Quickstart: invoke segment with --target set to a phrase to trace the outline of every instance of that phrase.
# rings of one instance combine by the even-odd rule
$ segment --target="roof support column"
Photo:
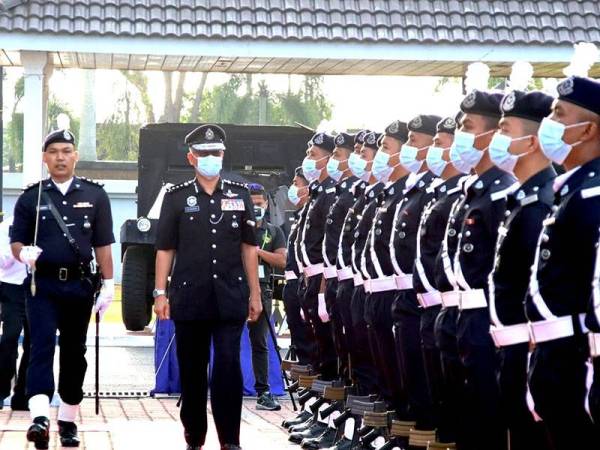
[[[46,52],[28,51],[21,51],[21,59],[24,70],[24,96],[23,100],[24,122],[23,165],[23,184],[25,185],[41,180],[42,156],[41,147],[47,126],[48,81],[52,73],[53,68],[49,56]]]

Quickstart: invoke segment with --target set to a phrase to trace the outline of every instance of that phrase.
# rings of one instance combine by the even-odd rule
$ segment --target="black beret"
[[[501,104],[501,108],[503,117],[514,117],[540,122],[551,113],[551,106],[554,98],[540,91],[527,92],[515,90],[504,96]]]
[[[66,143],[75,145],[75,139],[72,133],[68,130],[60,129],[62,130],[57,130],[50,133],[45,139],[43,145],[43,151],[47,151],[46,150],[48,146],[54,143]]]
[[[589,78],[579,77],[575,75],[564,80],[558,84],[557,89],[559,95],[558,99],[575,104],[596,114],[600,115],[600,83]]]
[[[185,144],[197,151],[204,151],[225,150],[225,145],[226,135],[224,130],[217,125],[211,124],[207,124],[198,127],[188,134],[185,138]]]
[[[311,139],[309,143],[313,145],[331,152],[335,147],[334,139],[333,136],[321,132],[315,134]]]
[[[411,120],[408,124],[408,130],[410,131],[422,133],[433,137],[437,132],[436,128],[437,124],[441,119],[441,117],[436,115],[418,115]]]
[[[354,142],[355,136],[351,135],[347,133],[342,132],[335,136],[334,142],[336,147],[339,147],[348,149],[353,150],[354,146]]]
[[[404,143],[408,140],[408,129],[407,124],[401,121],[397,120],[387,126],[384,132],[385,135],[392,137]]]
[[[364,139],[366,135],[366,134],[370,133],[370,130],[364,129],[366,130],[361,130],[354,135],[354,144],[360,144],[360,145],[364,144]]]
[[[457,127],[457,123],[454,118],[450,117],[446,117],[438,122],[436,126],[436,129],[438,133],[443,133],[454,134]]]
[[[307,181],[304,175],[302,167],[300,166],[301,167],[297,167],[294,172],[294,177],[299,177]]]
[[[377,150],[378,148],[378,144],[379,138],[383,135],[380,133],[374,132],[370,132],[365,135],[363,144],[365,147]]]
[[[501,116],[500,103],[503,97],[503,93],[473,90],[462,100],[460,107],[461,111],[466,114],[474,114],[498,118]]]

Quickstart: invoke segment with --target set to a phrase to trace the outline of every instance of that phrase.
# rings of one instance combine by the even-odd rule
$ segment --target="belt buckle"
[[[63,267],[59,268],[59,280],[62,281],[67,281],[68,275],[68,269],[66,268],[61,268]]]

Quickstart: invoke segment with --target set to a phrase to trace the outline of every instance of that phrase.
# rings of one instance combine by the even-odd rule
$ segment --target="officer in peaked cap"
[[[531,337],[536,345],[531,357],[529,377],[529,384],[537,413],[541,416],[549,430],[553,446],[557,449],[580,448],[596,444],[599,440],[597,423],[595,429],[585,409],[586,393],[587,360],[590,355],[586,326],[594,332],[600,331],[595,314],[591,314],[593,268],[595,257],[595,245],[598,241],[600,220],[600,83],[587,78],[569,77],[557,85],[558,97],[553,103],[551,114],[543,120],[538,131],[538,137],[544,154],[556,164],[561,164],[567,172],[554,181],[555,196],[553,214],[544,220],[535,255],[529,287],[528,318],[535,321],[530,325]],[[557,331],[558,323],[568,323],[566,332]],[[588,310],[585,326],[581,325],[580,316]],[[597,350],[590,353],[597,361]]]
[[[222,449],[239,449],[239,438],[243,390],[240,360],[240,339],[245,322],[258,320],[262,310],[258,273],[257,243],[255,233],[255,214],[247,186],[220,178],[225,147],[225,132],[213,123],[198,127],[185,137],[185,142],[190,148],[186,158],[195,171],[195,178],[169,188],[163,201],[158,225],[156,245],[155,310],[160,320],[172,319],[174,323],[182,390],[181,418],[185,431],[185,437],[189,450],[199,450],[204,443],[207,431],[206,407],[208,386],[207,371],[211,341],[215,350],[210,383],[212,411]],[[166,281],[171,273],[169,286]]]
[[[539,91],[530,92],[512,91],[503,98],[501,105],[502,117],[499,123],[499,130],[493,138],[488,151],[494,164],[517,177],[520,184],[519,189],[508,195],[507,208],[496,245],[493,270],[489,280],[489,299],[492,337],[498,349],[500,364],[498,377],[503,418],[509,429],[510,445],[512,449],[548,448],[543,423],[534,421],[526,402],[527,386],[527,369],[529,349],[529,336],[527,320],[523,306],[523,300],[527,294],[537,240],[542,228],[542,222],[552,211],[554,192],[552,188],[556,174],[549,159],[542,152],[537,135],[540,122],[550,114],[553,98]]]
[[[16,202],[14,213],[14,221],[11,231],[11,243],[14,256],[27,265],[30,273],[25,282],[27,297],[26,303],[31,335],[31,350],[27,381],[27,392],[30,412],[33,422],[27,433],[27,440],[34,442],[36,449],[48,448],[49,436],[49,404],[55,392],[53,364],[57,329],[61,354],[58,392],[61,398],[58,414],[58,426],[61,444],[67,448],[80,445],[75,422],[83,396],[82,387],[87,366],[85,358],[86,336],[92,308],[102,316],[110,304],[114,295],[113,268],[111,245],[114,241],[110,202],[102,186],[95,182],[73,175],[78,157],[73,134],[67,130],[58,130],[48,135],[43,144],[43,160],[48,169],[49,177],[27,188]],[[94,297],[100,280],[102,276],[102,288],[94,306]],[[99,272],[92,267],[94,257],[99,267]]]

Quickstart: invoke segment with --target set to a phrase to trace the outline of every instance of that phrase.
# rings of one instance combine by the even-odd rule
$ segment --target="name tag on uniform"
[[[200,209],[200,207],[196,205],[197,206],[188,206],[184,208],[184,211],[187,213],[198,212]]]
[[[73,205],[73,208],[92,208],[93,206],[94,205],[88,202],[78,202]]]
[[[221,202],[221,207],[222,211],[244,211],[245,209],[245,205],[243,199],[222,199]]]
[[[265,269],[263,265],[259,265],[258,268],[258,273],[259,279],[264,279],[265,277]]]

